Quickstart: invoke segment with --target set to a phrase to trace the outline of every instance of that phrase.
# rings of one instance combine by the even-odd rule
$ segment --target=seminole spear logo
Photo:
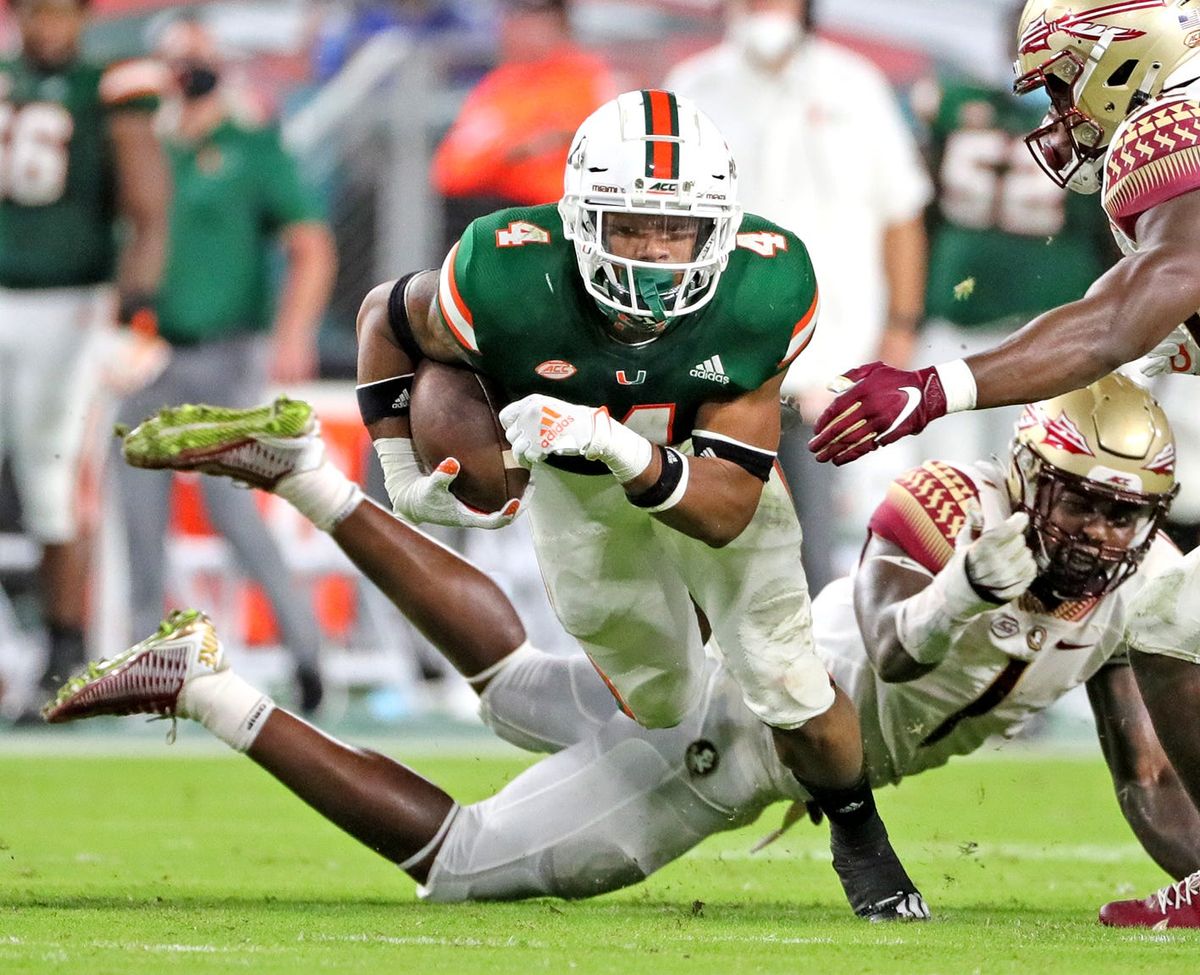
[[[1136,39],[1145,35],[1145,31],[1096,23],[1093,18],[1104,18],[1121,14],[1162,7],[1162,0],[1126,0],[1071,14],[1067,14],[1047,23],[1044,13],[1030,23],[1019,42],[1020,54],[1028,54],[1050,49],[1049,37],[1060,32],[1082,40],[1098,41],[1107,31],[1112,34],[1114,42]]]

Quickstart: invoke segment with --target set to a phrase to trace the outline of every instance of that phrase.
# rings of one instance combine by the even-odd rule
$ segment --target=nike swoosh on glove
[[[1152,377],[1165,374],[1200,374],[1200,347],[1186,326],[1180,324],[1166,338],[1143,358],[1139,365],[1140,372],[1147,377]]]
[[[947,413],[947,398],[935,366],[913,371],[899,369],[877,361],[851,370],[842,377],[853,385],[841,392],[817,419],[815,436],[807,444],[819,462],[831,461],[838,466],[847,464],[880,447],[921,431],[931,422]]]

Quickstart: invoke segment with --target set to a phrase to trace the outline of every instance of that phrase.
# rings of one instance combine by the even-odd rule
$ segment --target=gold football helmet
[[[1015,93],[1024,94],[1045,87],[1053,105],[1042,125],[1025,139],[1041,168],[1059,185],[1086,194],[1100,190],[1104,153],[1120,123],[1137,108],[1160,93],[1167,78],[1194,53],[1200,38],[1200,0],[1028,0],[1018,25]]]
[[[1027,406],[1019,419],[1011,449],[1008,487],[1014,510],[1024,510],[1029,516],[1028,540],[1040,572],[1032,592],[1060,600],[1100,596],[1113,590],[1138,569],[1176,493],[1174,439],[1167,417],[1153,397],[1130,379],[1114,373],[1085,388]]]

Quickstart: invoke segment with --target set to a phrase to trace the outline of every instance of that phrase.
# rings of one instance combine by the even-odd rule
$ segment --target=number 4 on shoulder
[[[748,232],[736,234],[736,247],[753,251],[753,252],[765,258],[773,258],[780,251],[787,252],[789,243],[784,235],[774,232]]]
[[[509,224],[507,228],[496,231],[496,244],[497,248],[519,247],[529,244],[550,244],[550,235],[548,231],[534,224],[524,221],[514,221]]]

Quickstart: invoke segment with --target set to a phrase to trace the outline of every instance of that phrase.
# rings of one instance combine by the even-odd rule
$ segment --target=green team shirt
[[[269,329],[272,315],[271,260],[276,235],[289,224],[322,219],[321,205],[300,179],[295,162],[283,149],[276,130],[250,128],[227,119],[196,145],[167,141],[166,150],[175,185],[170,215],[169,251],[158,304],[160,334],[170,342],[188,344]]]
[[[818,296],[814,272],[805,245],[793,234],[757,216],[745,215],[734,250],[709,304],[682,318],[657,340],[637,347],[617,343],[604,329],[605,318],[583,286],[572,243],[565,239],[555,205],[504,210],[476,220],[449,254],[440,273],[439,304],[444,319],[475,366],[499,385],[508,402],[538,392],[582,405],[607,407],[611,414],[657,444],[677,444],[691,436],[698,409],[706,402],[733,398],[757,388],[787,367],[807,343],[816,327]]]
[[[929,317],[944,319],[962,326],[988,325],[1012,318],[1025,319],[1080,297],[1114,258],[1106,220],[1091,199],[1057,188],[1038,167],[1024,142],[1024,136],[1039,125],[1046,108],[1035,99],[1017,98],[1007,91],[964,82],[944,83],[917,108],[926,115],[938,193],[933,211],[926,309]]]
[[[55,71],[42,70],[21,57],[0,60],[0,252],[0,286],[23,289],[83,286],[109,281],[113,278],[117,251],[115,169],[107,122],[114,111],[151,111],[156,107],[160,69],[146,61],[125,62],[104,68],[79,61]]]

